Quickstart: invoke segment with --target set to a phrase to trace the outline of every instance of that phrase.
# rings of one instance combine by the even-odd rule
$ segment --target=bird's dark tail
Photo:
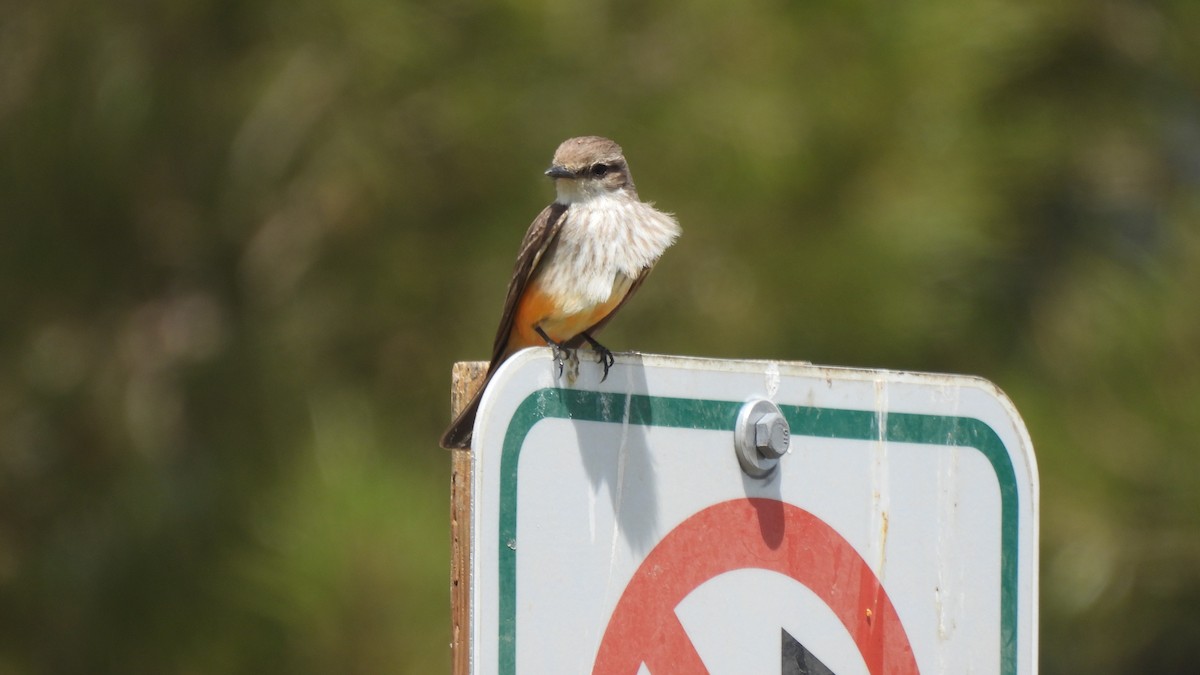
[[[461,449],[470,448],[471,444],[474,423],[482,395],[486,385],[486,381],[478,390],[467,405],[461,411],[441,437],[439,443],[442,448],[449,449]]]

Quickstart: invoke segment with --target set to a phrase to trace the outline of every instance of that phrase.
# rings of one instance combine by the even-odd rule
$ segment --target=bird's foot
[[[580,334],[598,354],[597,362],[603,365],[603,373],[601,382],[605,381],[610,369],[615,363],[615,357],[611,351],[599,343],[593,338],[585,332]]]
[[[566,362],[571,359],[573,355],[572,350],[565,347],[560,343],[553,340],[542,330],[540,326],[535,326],[534,329],[546,342],[548,346],[552,348],[554,361],[558,368],[558,376],[562,377]]]

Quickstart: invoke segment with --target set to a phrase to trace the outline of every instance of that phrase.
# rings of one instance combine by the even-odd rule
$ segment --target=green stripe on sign
[[[515,410],[505,434],[500,466],[498,672],[504,675],[516,674],[516,560],[517,488],[520,453],[530,429],[543,419],[552,418],[689,429],[733,431],[742,402],[689,399],[549,388],[532,392]],[[1017,662],[1018,522],[1018,498],[1015,472],[1003,442],[991,427],[976,418],[867,411],[783,405],[781,409],[790,424],[792,435],[867,441],[874,440],[977,449],[988,459],[996,475],[1001,495],[1001,673],[1015,675]]]

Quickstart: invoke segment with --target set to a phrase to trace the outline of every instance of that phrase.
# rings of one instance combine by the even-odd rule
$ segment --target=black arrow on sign
[[[819,660],[798,641],[785,630],[782,630],[782,639],[781,654],[782,662],[781,675],[834,675],[832,671]]]

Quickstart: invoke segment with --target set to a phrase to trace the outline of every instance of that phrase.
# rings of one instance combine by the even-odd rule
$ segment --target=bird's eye
[[[598,163],[593,166],[591,170],[593,175],[598,176],[603,176],[609,171],[609,166],[603,163]]]

